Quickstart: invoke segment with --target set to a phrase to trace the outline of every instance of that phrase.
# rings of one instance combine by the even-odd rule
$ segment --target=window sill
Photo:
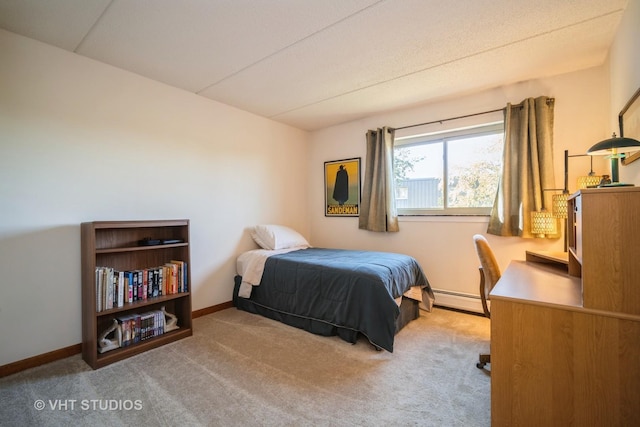
[[[489,223],[489,215],[406,215],[404,216],[398,216],[398,222],[427,222],[450,223]]]

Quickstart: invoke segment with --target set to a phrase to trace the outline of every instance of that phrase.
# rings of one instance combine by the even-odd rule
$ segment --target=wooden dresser
[[[491,405],[493,426],[619,426],[637,425],[640,420],[640,267],[640,216],[640,187],[619,187],[581,190],[569,199],[568,256],[568,275],[566,264],[541,263],[528,261],[512,261],[491,293]]]

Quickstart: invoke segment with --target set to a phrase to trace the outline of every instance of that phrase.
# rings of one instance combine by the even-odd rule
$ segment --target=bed
[[[360,336],[365,336],[375,348],[393,352],[394,336],[407,324],[418,317],[421,309],[432,310],[434,295],[426,277],[417,261],[410,256],[387,252],[322,248],[311,247],[301,235],[287,227],[267,225],[256,227],[251,235],[261,248],[245,252],[238,257],[233,298],[234,305],[239,309],[264,316],[321,335],[336,335],[348,342],[355,343]]]

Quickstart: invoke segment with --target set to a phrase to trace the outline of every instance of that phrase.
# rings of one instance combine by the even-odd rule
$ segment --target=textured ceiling
[[[313,130],[383,112],[517,82],[598,66],[603,63],[628,0],[613,0],[293,0],[0,0],[0,28],[20,34],[197,94],[302,129]]]

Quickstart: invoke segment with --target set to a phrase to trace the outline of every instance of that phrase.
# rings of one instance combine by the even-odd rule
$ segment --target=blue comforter
[[[425,275],[415,259],[406,255],[383,252],[314,248],[309,248],[269,257],[266,262],[261,283],[252,290],[251,299],[252,303],[285,315],[322,322],[337,327],[362,333],[376,346],[392,352],[395,333],[395,321],[399,314],[399,308],[394,299],[401,296],[412,286],[421,286],[426,297],[432,300],[433,293]]]

